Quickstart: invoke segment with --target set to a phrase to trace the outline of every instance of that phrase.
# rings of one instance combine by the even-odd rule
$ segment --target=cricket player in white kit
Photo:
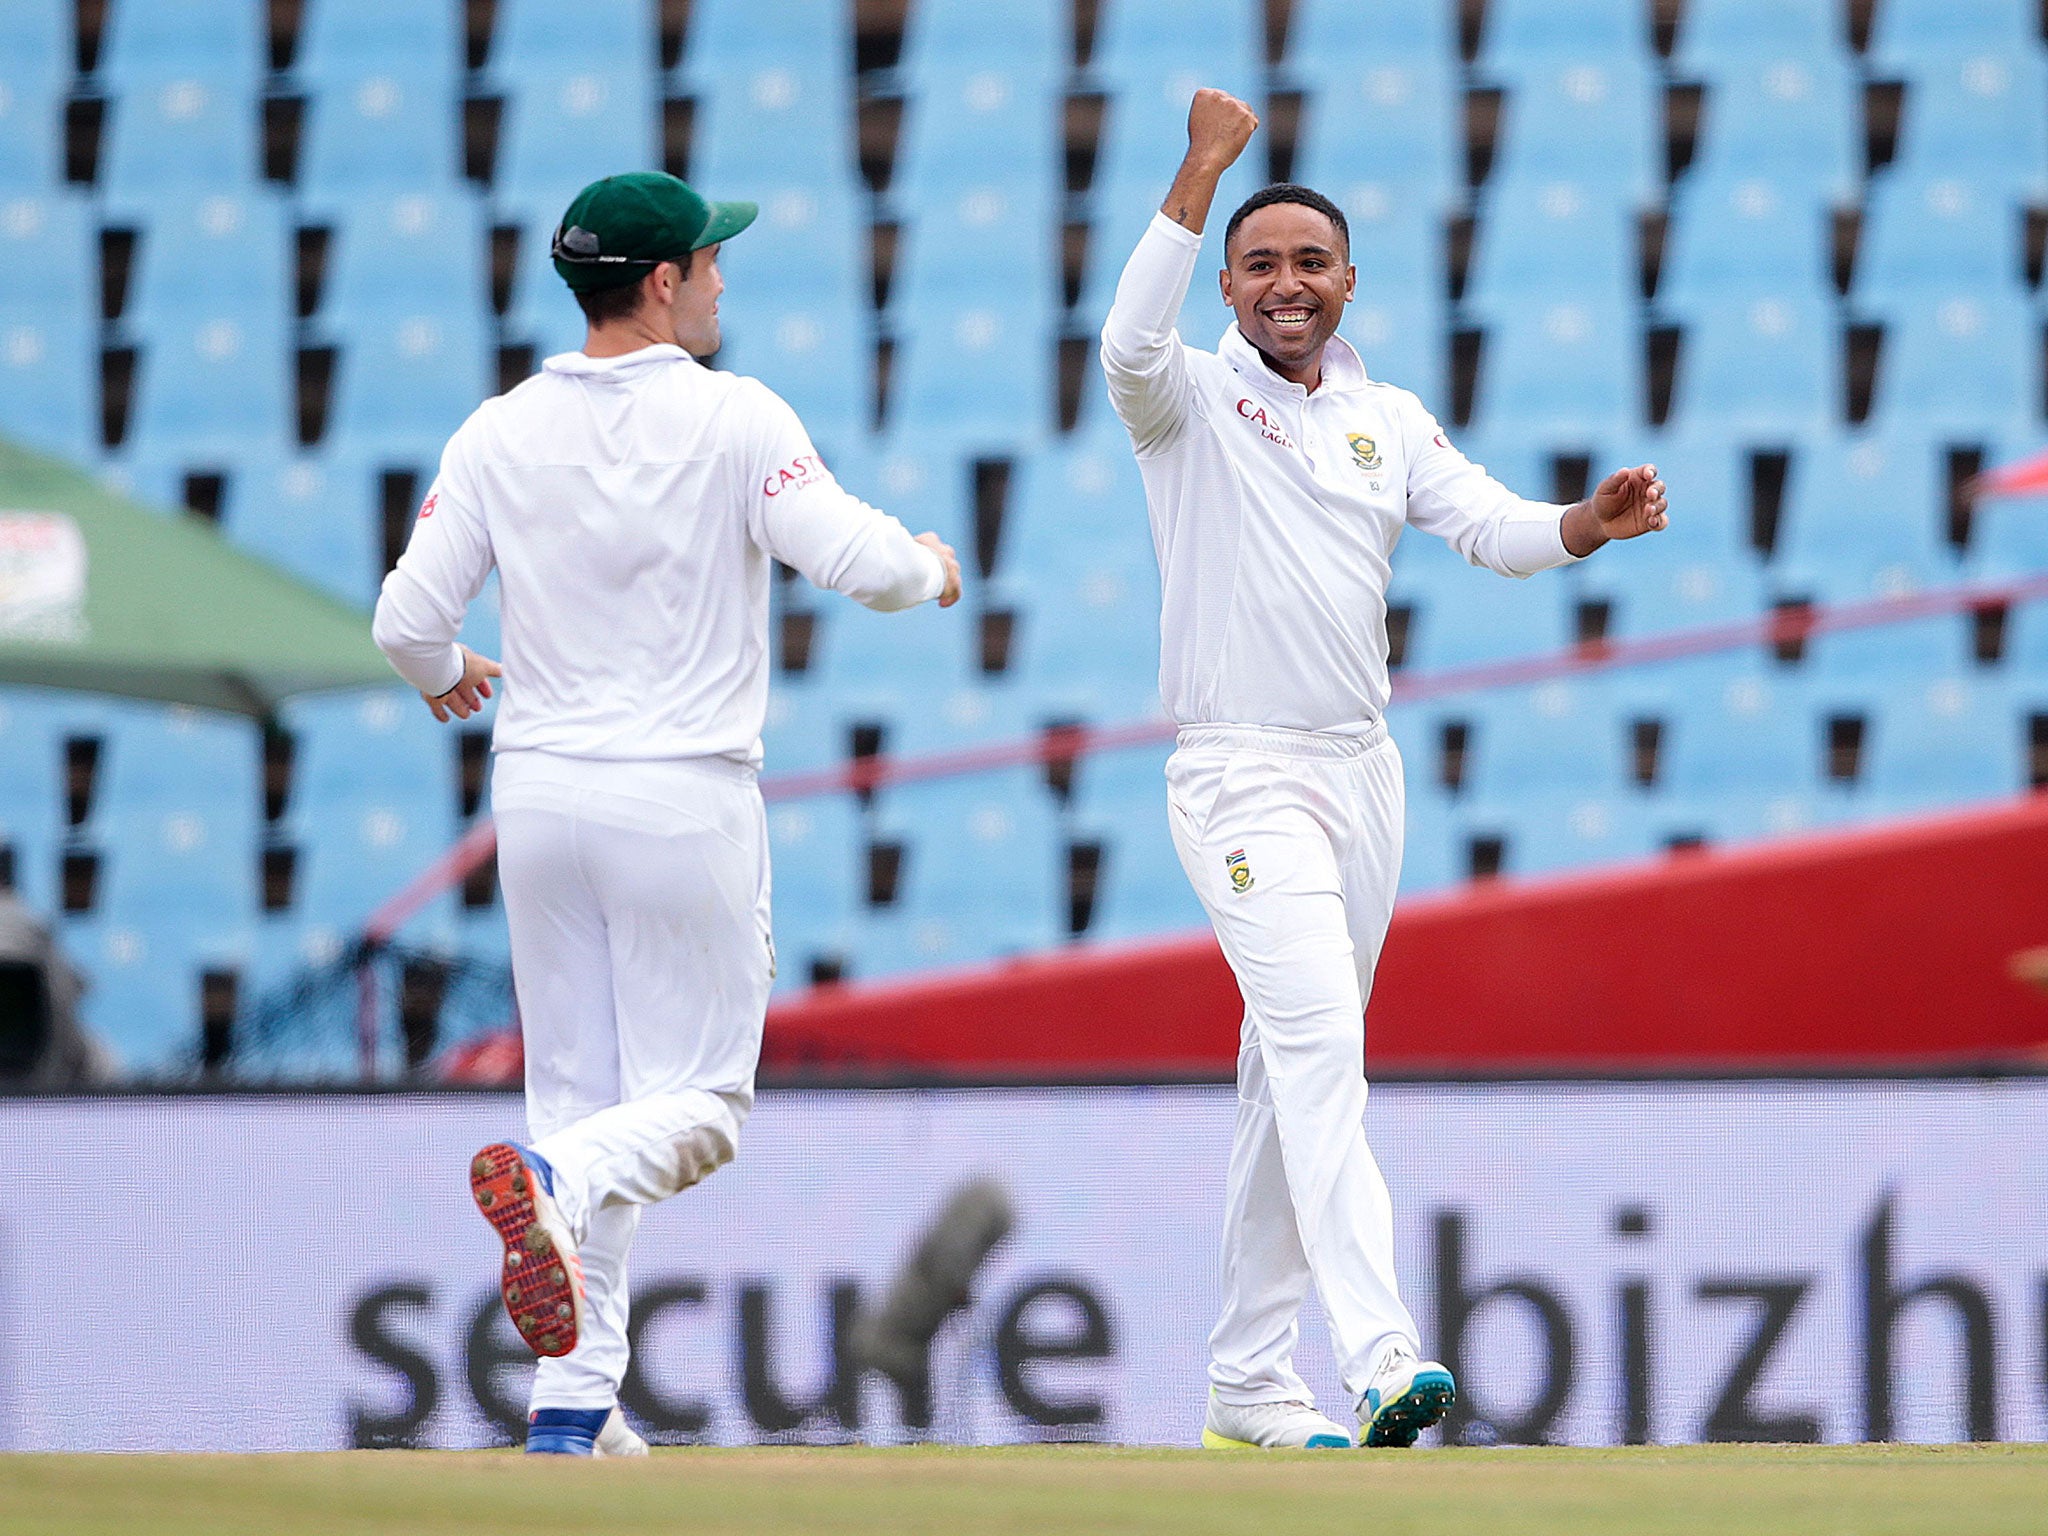
[[[504,1297],[516,1328],[539,1355],[527,1450],[624,1455],[645,1449],[615,1411],[627,1359],[627,1255],[642,1207],[679,1193],[731,1159],[749,1109],[774,965],[764,811],[756,780],[767,694],[770,557],[879,611],[959,599],[960,573],[951,549],[853,497],[833,480],[791,408],[762,384],[698,364],[719,345],[717,245],[753,221],[753,203],[709,204],[674,176],[634,172],[593,183],[572,202],[554,239],[553,261],[590,319],[585,349],[549,358],[539,374],[479,408],[450,440],[404,555],[385,583],[374,621],[376,642],[441,719],[474,714],[501,668],[455,643],[465,609],[494,567],[500,573],[506,693],[494,727],[493,811],[525,1052],[530,1147],[495,1143],[472,1162],[472,1193],[505,1243]]]
[[[1228,227],[1221,295],[1236,315],[1215,353],[1185,345],[1175,332],[1218,181],[1258,125],[1251,108],[1220,91],[1200,91],[1190,111],[1188,157],[1123,274],[1102,338],[1108,392],[1139,456],[1163,582],[1161,697],[1181,731],[1167,769],[1169,822],[1183,863],[1244,995],[1237,1122],[1225,1206],[1222,1314],[1214,1329],[1205,1446],[1350,1446],[1351,1432],[1318,1412],[1292,1361],[1299,1308],[1314,1283],[1365,1445],[1408,1446],[1452,1405],[1456,1386],[1442,1365],[1421,1358],[1417,1330],[1397,1291],[1390,1195],[1364,1136],[1364,1004],[1392,910],[1400,866],[1404,802],[1400,759],[1382,718],[1388,695],[1384,600],[1394,544],[1407,524],[1443,537],[1471,562],[1517,578],[1582,558],[1604,543],[1666,526],[1664,488],[1650,465],[1615,471],[1587,502],[1568,508],[1520,499],[1459,454],[1415,395],[1369,378],[1356,352],[1334,333],[1357,282],[1341,211],[1305,187],[1272,187],[1248,200]]]

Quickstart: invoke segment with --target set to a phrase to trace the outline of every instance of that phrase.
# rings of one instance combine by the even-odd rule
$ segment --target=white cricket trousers
[[[571,1355],[540,1360],[531,1397],[534,1408],[611,1407],[627,1366],[627,1258],[642,1207],[674,1195],[730,1161],[751,1103],[773,968],[765,814],[753,771],[723,758],[618,763],[518,750],[497,755],[492,781],[498,855],[524,1041],[527,1112],[532,1145],[556,1169],[556,1199],[577,1237],[587,1285],[586,1328]]]
[[[1236,1404],[1311,1399],[1293,1364],[1299,1311],[1313,1282],[1327,1316],[1343,1384],[1354,1397],[1364,1392],[1381,1353],[1396,1341],[1416,1349],[1416,1329],[1396,1287],[1390,1195],[1365,1138],[1364,1005],[1392,911],[1400,864],[1405,794],[1399,755],[1383,726],[1363,737],[1237,726],[1184,726],[1167,767],[1169,818],[1182,863],[1209,916],[1245,1001],[1238,1066],[1239,1103],[1228,1180],[1222,1250],[1223,1303],[1211,1340],[1211,1381],[1220,1400]]]

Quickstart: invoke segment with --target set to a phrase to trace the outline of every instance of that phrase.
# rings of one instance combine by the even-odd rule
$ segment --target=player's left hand
[[[481,709],[483,700],[493,696],[489,679],[502,676],[502,668],[498,662],[461,646],[464,668],[462,676],[450,690],[438,696],[421,694],[437,721],[469,718]]]
[[[1626,539],[1665,529],[1669,524],[1665,485],[1657,476],[1654,466],[1648,464],[1617,470],[1603,480],[1591,498],[1591,507],[1601,532],[1609,539]]]

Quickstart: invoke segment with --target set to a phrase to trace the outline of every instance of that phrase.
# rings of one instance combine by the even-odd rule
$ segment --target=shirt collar
[[[1218,346],[1219,355],[1248,381],[1263,389],[1300,398],[1307,397],[1307,389],[1280,376],[1269,367],[1260,353],[1244,336],[1234,319],[1227,327]],[[1354,390],[1370,381],[1363,362],[1356,350],[1340,335],[1333,335],[1325,346],[1322,363],[1323,377],[1317,394]]]
[[[616,375],[654,364],[678,361],[695,363],[695,359],[675,344],[651,344],[632,352],[615,356],[594,358],[580,351],[565,352],[546,358],[543,367],[550,372],[583,376],[603,376]]]

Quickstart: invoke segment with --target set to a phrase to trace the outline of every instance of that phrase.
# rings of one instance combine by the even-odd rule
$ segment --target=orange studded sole
[[[538,1219],[533,1178],[514,1146],[499,1142],[482,1148],[473,1158],[470,1173],[472,1195],[481,1213],[497,1232],[506,1249],[500,1285],[507,1312],[522,1339],[538,1356],[568,1355],[577,1346],[583,1305],[583,1279],[577,1255],[554,1238]]]

